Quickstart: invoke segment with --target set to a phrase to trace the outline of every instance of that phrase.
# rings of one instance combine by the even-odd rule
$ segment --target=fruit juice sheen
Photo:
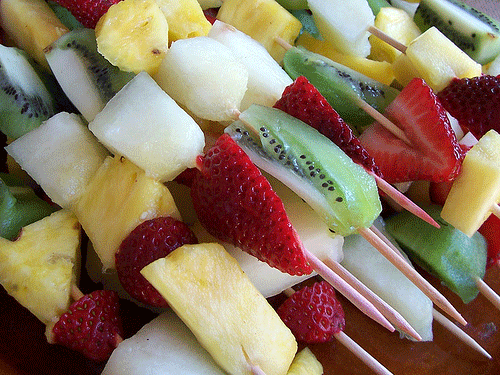
[[[397,333],[390,333],[376,323],[370,320],[339,294],[338,297],[344,308],[346,319],[345,332],[395,374],[500,374],[500,334],[497,330],[500,326],[500,314],[484,297],[480,296],[470,303],[466,305],[455,295],[423,271],[419,270],[460,312],[470,324],[464,329],[470,335],[493,356],[493,360],[488,360],[458,341],[447,331],[438,324],[434,324],[434,342],[418,343],[400,339]],[[45,337],[45,326],[34,316],[0,288],[0,374],[54,374],[100,374],[104,366],[63,347],[47,344]],[[370,370],[341,345],[336,343],[310,345],[310,347],[322,364],[325,374],[367,374]],[[121,301],[125,337],[129,337],[156,315],[127,301]],[[500,6],[497,2],[470,0],[467,3],[500,18]],[[500,267],[491,267],[486,274],[485,281],[495,290],[500,291]],[[85,293],[99,288],[83,273],[80,288]],[[275,307],[285,298],[281,295],[269,300]]]

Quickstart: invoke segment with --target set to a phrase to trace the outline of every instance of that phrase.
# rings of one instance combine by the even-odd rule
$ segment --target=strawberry
[[[281,200],[272,189],[271,185],[241,148],[227,134],[223,134],[204,156],[199,156],[197,162],[200,171],[194,178],[191,190],[193,204],[201,223],[212,235],[222,241],[230,242],[247,252],[283,272],[295,275],[309,274],[313,271],[306,261],[302,243],[288,218]]]
[[[331,341],[334,335],[344,329],[345,323],[344,313],[341,305],[335,295],[335,291],[331,285],[325,281],[321,281],[313,284],[314,285],[304,287],[294,293],[278,307],[277,312],[280,317],[287,326],[292,332],[298,341],[308,343],[321,343]]]
[[[385,114],[390,120],[402,129],[407,137],[411,142],[411,146],[398,138],[376,122],[364,131],[359,140],[373,157],[386,181],[392,183],[419,180],[424,180],[437,182],[453,180],[460,171],[464,153],[458,143],[445,110],[430,87],[421,78],[414,78],[386,109]]]
[[[108,359],[114,349],[121,340],[122,334],[121,320],[119,316],[119,299],[117,293],[113,291],[98,290],[84,296],[70,306],[68,311],[62,315],[53,327],[49,335],[49,342],[59,344],[68,347],[73,350],[83,353],[87,357],[97,361],[104,361]]]
[[[69,10],[72,15],[85,27],[94,29],[99,19],[106,13],[110,6],[117,3],[122,0],[53,0],[58,4]]]
[[[217,19],[218,8],[210,8],[203,10],[203,12],[208,21],[212,24],[214,24]]]
[[[437,95],[442,104],[451,115],[456,118],[465,132],[469,131],[478,139],[482,137],[487,131],[493,129],[500,133],[500,76],[481,75],[483,76],[471,78],[454,78],[450,84]]]
[[[500,264],[500,218],[492,214],[488,218],[481,226],[478,231],[483,235],[486,240],[487,244],[487,267],[490,267],[495,264]]]
[[[153,286],[140,273],[141,269],[150,263],[160,258],[165,257],[177,248],[185,244],[193,244],[198,243],[197,238],[188,226],[183,222],[171,217],[158,217],[139,224],[122,242],[115,256],[116,268],[120,282],[123,287],[132,297],[141,302],[154,307],[167,307],[167,302]]]
[[[281,98],[273,106],[295,117],[316,129],[342,149],[355,162],[363,166],[368,170],[380,175],[380,170],[375,164],[374,160],[362,145],[349,127],[316,88],[303,76],[299,76],[292,84],[285,88]]]

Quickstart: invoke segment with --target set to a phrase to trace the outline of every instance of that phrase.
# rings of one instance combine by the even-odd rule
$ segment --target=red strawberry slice
[[[465,132],[469,131],[478,139],[482,137],[486,132],[493,129],[500,133],[500,76],[481,75],[483,76],[471,78],[454,78],[450,84],[437,95],[442,104],[451,115],[456,118]]]
[[[484,236],[487,242],[487,267],[491,267],[495,264],[500,264],[500,218],[492,214],[488,218],[481,226],[478,231]]]
[[[177,248],[185,244],[193,244],[198,243],[197,238],[188,226],[183,222],[171,217],[158,217],[144,222],[139,225],[123,240],[115,257],[117,273],[122,286],[132,297],[141,302],[154,307],[164,307],[168,306],[167,302],[153,286],[140,273],[141,269],[150,263],[160,258],[165,257]]]
[[[193,180],[191,191],[194,207],[202,225],[214,236],[220,240],[232,243],[247,252],[283,272],[295,275],[311,274],[312,269],[307,263],[302,243],[288,218],[281,200],[276,194],[267,180],[246,154],[229,135],[223,134],[204,156],[200,156],[197,161],[200,171]]]
[[[303,76],[299,76],[292,84],[285,88],[281,98],[273,106],[297,118],[316,129],[322,134],[327,137],[344,151],[354,161],[363,166],[368,170],[380,175],[380,170],[375,164],[374,160],[352,132],[352,130],[343,120],[316,88]]]
[[[458,143],[446,113],[444,109],[430,87],[421,78],[414,78],[386,109],[385,116],[402,129],[407,137],[411,142],[411,146],[395,136],[381,125],[376,122],[364,131],[360,137],[360,141],[374,159],[386,181],[392,183],[419,180],[424,180],[437,182],[453,180],[459,173],[464,154]]]
[[[292,294],[277,310],[278,315],[292,332],[298,341],[308,343],[324,343],[332,340],[334,335],[344,329],[345,325],[345,319],[342,307],[335,295],[335,291],[331,285],[325,281],[315,283],[311,286],[306,286]]]
[[[63,345],[71,349],[82,353],[89,358],[98,361],[103,361],[108,359],[114,349],[118,344],[123,336],[121,324],[121,320],[119,316],[119,299],[117,293],[113,291],[98,290],[84,296],[72,304],[67,312],[63,314],[53,327],[49,338],[49,342]]]
[[[122,0],[53,0],[58,4],[69,10],[72,15],[85,27],[94,29],[99,19],[106,13],[110,6],[117,3]]]

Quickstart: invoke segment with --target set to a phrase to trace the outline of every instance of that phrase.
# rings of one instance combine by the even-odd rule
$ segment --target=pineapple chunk
[[[45,57],[44,49],[69,30],[57,17],[52,10],[44,0],[2,0],[0,3],[0,13],[1,27],[14,41],[19,47],[25,51],[36,61],[50,71],[50,69]]]
[[[473,60],[435,27],[432,27],[411,42],[406,51],[406,55],[419,74],[434,91],[438,92],[445,88],[451,81],[454,77],[463,78],[470,78],[482,75],[482,66]]]
[[[15,241],[10,241],[0,237],[0,282],[9,294],[15,298],[20,304],[27,308],[41,321],[46,324],[56,321],[69,307],[71,287],[77,283],[79,268],[79,254],[81,233],[80,226],[75,216],[68,210],[60,210],[47,217],[23,228],[20,235]]]
[[[234,26],[239,30],[245,33],[262,44],[276,61],[281,62],[286,51],[274,40],[278,37],[293,45],[301,30],[302,26],[300,21],[278,3],[274,0],[224,0],[217,15],[217,19]]]
[[[293,335],[266,300],[256,289],[241,269],[235,259],[228,254],[221,245],[213,243],[185,245],[175,250],[165,258],[161,258],[145,267],[141,272],[152,285],[166,298],[170,305],[191,330],[203,346],[223,369],[232,374],[251,374],[250,365],[258,366],[266,375],[286,374],[297,350],[297,344]]]
[[[138,225],[144,221],[160,216],[172,216],[181,219],[171,194],[163,184],[145,175],[145,172],[126,159],[119,157],[107,157],[103,164],[73,207],[75,213],[92,243],[103,264],[104,269],[115,268],[115,254],[124,238]]]
[[[296,355],[288,371],[287,375],[323,375],[323,367],[311,350],[307,346]]]
[[[164,14],[169,26],[168,34],[170,42],[182,39],[199,36],[206,36],[212,26],[205,16],[201,7],[197,0],[155,0]]]
[[[441,212],[441,217],[456,228],[471,237],[492,212],[492,207],[500,202],[500,134],[491,129],[469,150],[463,162],[461,172],[454,182]]]
[[[105,14],[98,22],[95,29],[98,51],[112,64],[125,71],[137,73],[145,71],[151,74],[156,72],[168,49],[168,24],[164,14],[155,0],[125,0],[112,5]]]

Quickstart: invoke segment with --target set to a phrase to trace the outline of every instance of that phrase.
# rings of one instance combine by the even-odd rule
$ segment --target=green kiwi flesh
[[[299,120],[277,109],[256,105],[252,105],[240,115],[240,119],[225,130],[248,153],[254,163],[281,181],[305,200],[324,220],[332,232],[345,236],[353,233],[359,228],[369,227],[382,210],[375,180],[356,164],[336,145],[313,128]]]
[[[424,31],[433,26],[437,28],[462,50],[477,62],[484,65],[492,61],[500,52],[500,23],[487,15],[468,5],[456,0],[422,0],[419,5],[414,16],[414,20],[421,30]]]
[[[374,122],[373,118],[357,105],[356,101],[360,99],[366,102],[381,113],[395,98],[399,94],[399,90],[383,84],[347,67],[318,54],[313,53],[302,47],[293,47],[286,52],[283,62],[283,66],[286,72],[294,79],[304,75],[318,90],[338,113],[346,123],[350,125],[356,133],[360,134],[366,127]]]
[[[484,237],[478,232],[471,237],[469,237],[440,218],[441,206],[432,205],[423,208],[440,224],[441,228],[437,228],[407,212],[401,212],[386,220],[386,230],[400,245],[403,250],[420,266],[440,279],[448,288],[454,292],[467,304],[479,294],[475,281],[476,277],[483,278],[486,270],[487,252],[487,246]]]
[[[16,139],[38,126],[55,113],[55,107],[56,103],[31,64],[29,57],[25,52],[17,48],[0,45],[0,131],[12,140]]]

